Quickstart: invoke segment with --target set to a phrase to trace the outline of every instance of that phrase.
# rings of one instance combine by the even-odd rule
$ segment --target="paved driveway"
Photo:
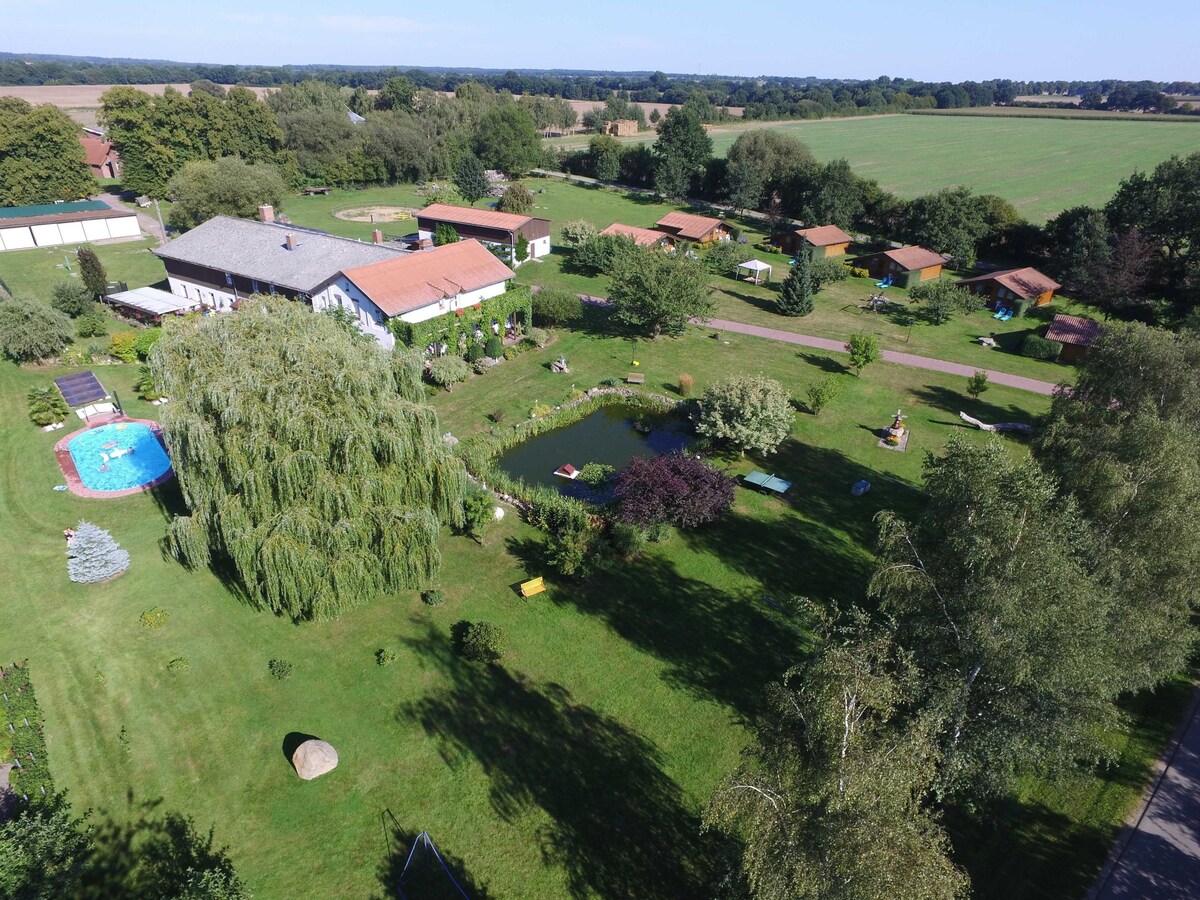
[[[1155,782],[1143,807],[1119,838],[1112,857],[1089,895],[1089,900],[1171,900],[1175,898],[1200,898],[1200,718],[1197,714],[1198,691],[1176,738],[1168,747]]]

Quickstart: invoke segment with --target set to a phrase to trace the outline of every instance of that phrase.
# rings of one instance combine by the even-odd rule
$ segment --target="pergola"
[[[771,265],[756,259],[752,259],[738,265],[736,270],[739,277],[741,277],[744,269],[748,278],[753,278],[753,283],[760,284],[760,277],[765,270],[766,274],[766,281],[770,280],[772,269]]]

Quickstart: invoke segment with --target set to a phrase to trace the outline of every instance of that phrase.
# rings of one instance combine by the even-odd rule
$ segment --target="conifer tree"
[[[813,295],[814,291],[814,282],[811,261],[808,253],[802,250],[797,253],[796,260],[783,284],[777,303],[780,312],[784,315],[796,317],[810,315],[814,309]]]
[[[77,254],[82,282],[94,296],[103,295],[107,288],[107,275],[104,266],[94,251],[89,247],[78,247]]]
[[[69,578],[75,583],[97,583],[119,575],[130,566],[129,552],[123,550],[107,531],[82,520],[76,527],[68,542],[67,549]]]
[[[182,324],[164,333],[150,361],[156,382],[173,401],[163,418],[169,447],[189,514],[171,522],[168,541],[176,556],[193,567],[217,559],[235,571],[253,601],[296,620],[327,620],[376,595],[435,583],[440,563],[436,542],[441,523],[461,524],[465,471],[443,442],[437,416],[424,400],[419,361],[406,354],[389,354],[373,343],[354,341],[333,319],[283,299],[257,296],[236,313]]]

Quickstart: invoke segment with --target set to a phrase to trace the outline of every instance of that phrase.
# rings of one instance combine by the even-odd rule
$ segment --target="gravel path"
[[[721,330],[789,343],[828,351],[846,353],[844,341],[811,336],[720,319],[707,320],[706,326]],[[970,377],[977,369],[971,366],[889,350],[881,350],[881,359],[896,364],[949,374]],[[1052,395],[1056,386],[1051,383],[986,369],[989,382],[1045,395]]]

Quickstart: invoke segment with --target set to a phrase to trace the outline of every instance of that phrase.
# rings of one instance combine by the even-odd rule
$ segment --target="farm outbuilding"
[[[1062,343],[1062,350],[1058,358],[1061,362],[1075,362],[1083,358],[1087,353],[1088,349],[1100,335],[1103,329],[1100,323],[1092,319],[1061,314],[1056,314],[1045,335],[1046,339]]]
[[[518,237],[524,237],[528,244],[527,259],[535,259],[547,255],[551,249],[549,219],[446,204],[434,203],[417,212],[418,233],[421,240],[432,240],[439,224],[451,225],[461,239],[473,238],[487,245],[508,248],[515,253]],[[514,260],[518,266],[526,260]]]
[[[141,233],[136,214],[131,211],[116,210],[99,201],[80,201],[32,206],[0,208],[0,250],[15,250],[83,243],[118,238],[137,238]]]
[[[609,236],[613,235],[626,238],[633,241],[638,247],[655,247],[674,248],[674,240],[671,236],[660,231],[617,223],[613,223],[601,231],[600,235]]]
[[[605,128],[605,133],[614,136],[632,136],[638,134],[638,122],[633,119],[618,119],[607,122]]]
[[[80,136],[80,143],[84,148],[89,166],[94,177],[107,179],[120,177],[121,171],[121,158],[111,142],[101,137],[86,133]]]
[[[1020,301],[1028,301],[1030,306],[1043,306],[1051,302],[1055,292],[1061,285],[1032,267],[998,271],[958,281],[956,284],[967,288],[976,294],[987,296],[990,304],[999,306],[1016,304]]]
[[[677,240],[688,241],[703,245],[728,240],[730,236],[730,227],[720,219],[672,211],[657,222],[655,228]]]
[[[946,261],[945,257],[930,250],[917,246],[907,246],[901,248],[882,251],[858,257],[852,261],[855,266],[866,269],[871,277],[878,279],[884,279],[891,275],[896,285],[906,288],[939,276]]]
[[[815,257],[830,257],[846,254],[853,237],[835,225],[827,225],[801,229],[782,234],[779,239],[780,248],[786,253],[794,254],[803,249],[812,252]]]

